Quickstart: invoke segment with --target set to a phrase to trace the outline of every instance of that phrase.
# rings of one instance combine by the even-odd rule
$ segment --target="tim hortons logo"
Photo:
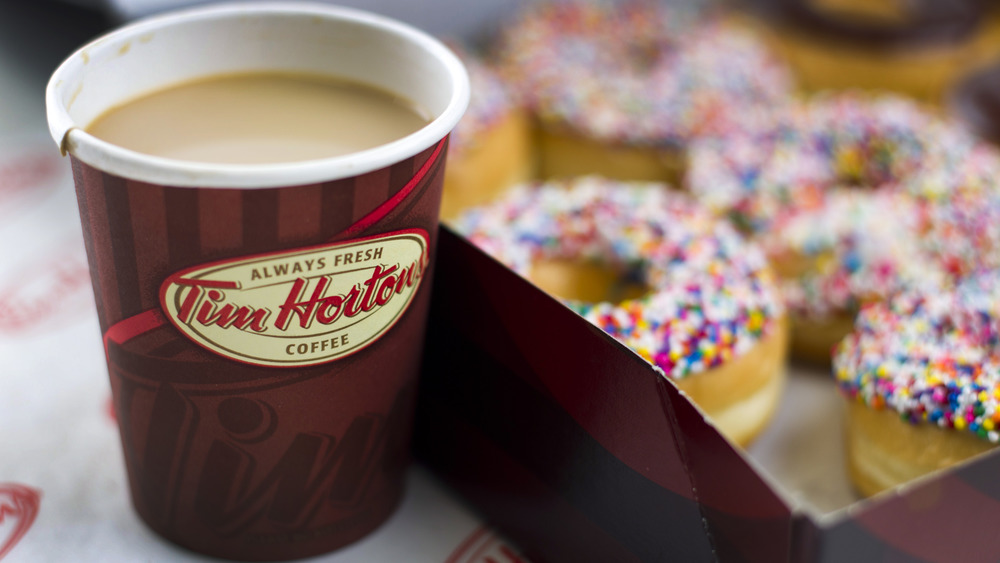
[[[419,286],[428,263],[428,239],[426,231],[413,229],[348,241],[222,261],[183,270],[169,277],[161,286],[160,299],[163,310],[174,326],[196,343],[217,354],[249,364],[279,367],[311,366],[344,357],[373,343],[390,329],[407,309]]]

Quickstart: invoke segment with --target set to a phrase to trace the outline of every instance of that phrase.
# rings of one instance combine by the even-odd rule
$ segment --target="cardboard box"
[[[954,469],[827,514],[817,514],[790,495],[741,450],[729,444],[676,388],[634,353],[446,228],[442,228],[428,343],[422,377],[416,440],[417,456],[537,563],[565,561],[764,561],[768,562],[911,561],[996,561],[1000,553],[1000,535],[992,531],[1000,509],[1000,455],[988,454]]]

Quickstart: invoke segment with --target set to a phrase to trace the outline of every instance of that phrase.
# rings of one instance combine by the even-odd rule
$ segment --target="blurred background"
[[[196,0],[33,0],[0,2],[0,133],[33,132],[43,133],[46,129],[43,103],[44,87],[51,73],[58,64],[77,48],[96,36],[123,22],[164,10],[205,2]],[[513,11],[519,0],[435,0],[428,2],[405,0],[345,0],[336,4],[361,8],[401,19],[433,33],[468,38],[484,33],[506,13]]]
[[[1000,48],[1000,3],[983,0],[936,1],[924,0],[662,0],[666,3],[731,5],[752,16],[748,19],[767,28],[774,48],[795,70],[800,85],[806,91],[845,87],[880,88],[885,84],[886,60],[925,69],[893,71],[900,89],[924,101],[947,106],[947,88],[997,59]],[[35,0],[28,2],[0,1],[0,132],[45,131],[42,91],[52,70],[73,51],[88,40],[126,21],[164,11],[214,0]],[[438,36],[476,43],[491,36],[503,23],[512,20],[522,7],[538,0],[336,0],[336,4],[360,8],[403,20]],[[854,60],[850,72],[829,73],[827,63],[835,58],[840,63],[846,54]],[[994,102],[982,93],[969,112],[982,113]],[[965,29],[969,22],[978,20],[976,30]],[[897,33],[897,24],[905,30]]]

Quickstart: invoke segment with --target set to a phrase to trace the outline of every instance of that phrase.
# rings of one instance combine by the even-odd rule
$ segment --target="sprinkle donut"
[[[782,280],[782,291],[794,323],[793,356],[828,363],[831,348],[850,331],[855,313],[866,302],[877,301],[918,282],[942,282],[997,263],[997,252],[991,248],[999,233],[1000,203],[995,186],[1000,167],[998,155],[959,126],[926,113],[913,103],[894,96],[870,97],[849,93],[821,97],[789,106],[773,124],[763,129],[736,131],[730,137],[699,143],[692,151],[689,188],[714,211],[727,216],[761,243]]]
[[[450,136],[448,163],[445,172],[441,211],[441,218],[451,220],[466,208],[486,203],[508,188],[534,176],[531,142],[531,130],[528,115],[520,100],[501,78],[496,69],[476,54],[455,42],[449,45],[464,63],[470,77],[470,101],[468,109]]]
[[[847,441],[849,472],[858,489],[867,496],[986,451],[1000,443],[1000,319],[1000,271],[992,270],[973,275],[951,288],[932,284],[898,293],[887,301],[867,306],[858,315],[854,332],[839,345],[834,356],[834,374],[839,388],[848,401]]]
[[[674,181],[684,166],[683,150],[692,139],[727,132],[734,121],[752,118],[777,103],[785,101],[793,88],[790,75],[749,28],[742,26],[712,10],[648,0],[575,0],[540,3],[527,9],[501,33],[499,55],[511,83],[521,90],[539,122],[539,163],[541,178],[551,178],[595,174],[627,180]]]
[[[456,226],[476,245],[566,303],[570,307],[660,369],[698,404],[727,436],[739,444],[747,444],[771,416],[783,382],[786,339],[784,313],[772,275],[760,250],[747,242],[726,222],[715,218],[684,194],[666,191],[662,184],[622,183],[592,176],[568,181],[518,187],[491,206],[475,209],[462,216]],[[605,288],[623,283],[645,288],[640,294],[603,300],[600,293],[586,289],[602,268],[612,274],[598,285]],[[573,298],[587,292],[590,299]]]

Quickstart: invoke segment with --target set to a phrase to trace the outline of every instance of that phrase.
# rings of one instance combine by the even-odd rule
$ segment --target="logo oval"
[[[297,367],[314,365],[336,360],[367,347],[391,329],[408,307],[419,286],[428,263],[428,235],[422,229],[411,229],[365,238],[221,261],[189,268],[173,274],[162,283],[160,291],[161,307],[173,325],[200,346],[228,358],[253,365],[277,367]]]

